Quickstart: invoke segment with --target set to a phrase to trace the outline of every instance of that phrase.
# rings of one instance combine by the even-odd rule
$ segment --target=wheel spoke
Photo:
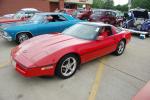
[[[71,57],[70,57],[66,59],[63,63],[61,67],[61,71],[64,76],[69,76],[70,75],[75,71],[76,67],[76,63],[77,63],[75,58]]]
[[[121,54],[123,52],[124,48],[124,42],[120,42],[120,44],[118,48],[118,53]]]
[[[67,74],[68,70],[68,69],[67,67],[64,73]]]

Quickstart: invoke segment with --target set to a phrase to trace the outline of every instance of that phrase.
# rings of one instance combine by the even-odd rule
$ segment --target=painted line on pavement
[[[88,98],[88,100],[95,100],[96,98],[96,97],[98,90],[99,87],[101,82],[102,75],[104,71],[105,64],[103,64],[107,61],[105,57],[104,59],[102,59],[96,73],[96,76],[92,86],[92,88],[90,92],[90,94]]]
[[[0,68],[2,68],[6,66],[10,63],[10,60],[6,61],[4,63],[0,64]]]

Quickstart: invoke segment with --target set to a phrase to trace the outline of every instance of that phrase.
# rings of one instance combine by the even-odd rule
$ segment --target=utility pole
[[[59,8],[60,10],[64,10],[64,0],[59,0]]]
[[[128,10],[130,10],[132,6],[132,0],[128,0]]]

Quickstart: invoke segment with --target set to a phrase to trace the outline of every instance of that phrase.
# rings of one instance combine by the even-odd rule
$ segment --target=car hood
[[[90,41],[86,40],[75,38],[74,37],[60,34],[56,34],[52,35],[50,34],[47,34],[43,35],[37,36],[31,39],[24,42],[18,46],[19,48],[19,49],[16,54],[17,55],[22,55],[34,62],[38,61],[38,60],[43,58],[44,57],[48,55],[51,55],[56,52],[60,52],[58,51],[61,50],[65,48],[80,44],[86,43]]]
[[[21,26],[27,23],[24,21],[20,22],[14,22],[4,23],[0,26],[2,29],[6,29],[10,27]]]
[[[14,30],[24,30],[22,29],[27,30],[28,29],[29,31],[30,28],[36,27],[37,24],[25,21],[23,21],[19,22],[7,23],[1,25],[0,28],[4,30],[5,31],[9,31],[7,32]],[[32,26],[33,27],[31,27],[31,26]]]

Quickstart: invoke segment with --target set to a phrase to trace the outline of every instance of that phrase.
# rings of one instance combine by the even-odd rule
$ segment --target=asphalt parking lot
[[[126,49],[123,55],[116,57],[118,56],[111,55],[105,56],[82,65],[81,67],[74,76],[70,78],[65,80],[59,79],[56,77],[42,77],[26,78],[17,73],[11,65],[10,62],[10,49],[17,45],[16,43],[10,42],[0,38],[0,100],[130,100],[150,79],[150,62],[149,64],[150,55],[149,50],[150,52],[150,39],[148,38],[144,40],[139,39],[138,37],[134,36],[129,44]]]

